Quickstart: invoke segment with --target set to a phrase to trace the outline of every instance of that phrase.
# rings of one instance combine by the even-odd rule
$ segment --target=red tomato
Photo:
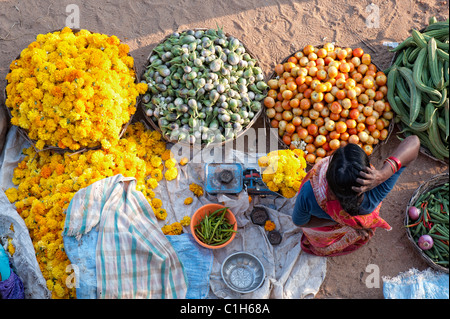
[[[297,130],[297,133],[300,139],[304,140],[308,135],[308,131],[304,128],[303,127],[299,127]]]
[[[312,123],[307,126],[307,130],[310,135],[314,135],[318,132],[318,128],[316,124]]]
[[[356,135],[350,135],[348,141],[349,143],[358,144],[359,142],[359,137]]]
[[[344,122],[340,121],[336,123],[336,131],[339,133],[344,133],[347,129],[347,124]]]
[[[331,120],[328,120],[325,124],[325,128],[329,131],[331,131],[335,130],[336,124],[335,125],[335,121]]]
[[[332,139],[331,141],[330,139],[329,145],[332,150],[335,150],[339,148],[340,146],[340,141],[337,139]]]
[[[355,48],[352,52],[353,57],[356,57],[361,58],[363,56],[364,52],[362,48]]]
[[[317,135],[314,142],[315,146],[319,147],[325,144],[326,142],[326,137],[324,135],[318,134],[320,135]]]

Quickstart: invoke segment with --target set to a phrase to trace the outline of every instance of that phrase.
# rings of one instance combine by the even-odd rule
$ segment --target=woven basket
[[[388,130],[388,134],[385,140],[380,140],[379,143],[374,146],[372,154],[388,141],[393,130],[394,126],[394,122],[392,119],[387,129]],[[284,142],[277,132],[270,130],[272,134],[275,134],[277,138],[279,143],[282,147],[286,149],[289,148]],[[289,58],[295,55],[296,52],[301,51],[301,49],[295,51],[284,59],[281,63],[282,64],[288,61]],[[267,116],[265,112],[264,113],[265,123],[267,124],[270,129],[271,127],[270,120]],[[278,75],[274,71],[269,79],[275,79]],[[311,163],[307,162],[308,167],[312,167],[314,165]],[[380,69],[372,60],[372,62],[377,68],[377,70],[381,70]],[[322,45],[318,46],[315,47],[317,48],[321,48],[324,46]]]
[[[421,195],[426,193],[437,187],[441,186],[449,181],[449,173],[442,173],[434,176],[425,182],[420,185],[415,191],[412,196],[407,206],[405,211],[404,224],[405,226],[409,224],[409,218],[408,211],[410,207],[414,206],[414,205]],[[406,227],[406,231],[408,239],[416,251],[427,263],[429,265],[433,268],[444,272],[449,274],[449,269],[433,262],[422,250],[417,244],[413,238],[410,229]]]
[[[144,118],[154,130],[158,131],[168,143],[178,143],[184,146],[189,147],[195,149],[201,149],[207,147],[215,147],[224,145],[228,143],[237,139],[246,133],[255,123],[263,112],[263,107],[258,111],[250,122],[246,125],[244,129],[237,134],[234,139],[229,139],[221,142],[211,143],[207,145],[202,143],[200,144],[196,143],[192,144],[182,141],[174,140],[170,140],[170,138],[164,134],[163,135],[158,123],[154,122],[151,118],[147,116],[141,100],[138,105],[138,107],[142,112]],[[139,77],[140,80],[142,78],[147,66],[149,65],[149,61],[154,53],[152,48],[152,50],[147,58],[147,62],[144,67]],[[244,47],[247,53],[254,59],[258,60],[256,57],[248,48],[243,42],[239,40]],[[164,42],[172,35],[167,35],[162,41],[155,45],[155,47]],[[204,31],[209,30],[206,28],[194,28],[193,31]],[[179,32],[180,34],[189,30],[184,30]],[[226,37],[230,36],[232,35],[225,33]],[[256,66],[260,65],[257,61]]]
[[[87,148],[88,147],[83,148],[73,151],[67,148],[64,149],[59,147],[46,145],[40,150],[35,147],[36,141],[29,138],[27,131],[21,127],[17,126],[18,131],[21,136],[32,145],[36,152],[44,151],[49,150],[59,153],[70,153],[74,154],[84,152],[89,150],[93,150],[100,149],[101,145],[93,147]],[[10,123],[12,116],[10,110],[6,105],[7,93],[5,88],[3,92],[4,94],[4,99],[5,103],[3,104],[7,115]],[[133,120],[134,114],[132,114],[128,122],[123,125],[118,138],[120,139],[123,135],[128,127],[128,126]],[[139,83],[138,80],[136,68],[134,66],[135,78],[135,84]],[[73,28],[72,31],[74,34],[82,30]],[[135,105],[137,106],[139,102],[141,97],[138,95],[137,100]],[[63,29],[58,29],[60,30],[55,30],[49,33],[59,32]],[[16,59],[20,59],[20,54],[19,54]],[[12,71],[10,69],[8,73]]]

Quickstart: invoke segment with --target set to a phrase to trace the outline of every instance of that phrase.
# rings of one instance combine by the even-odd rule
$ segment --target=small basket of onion
[[[420,185],[413,194],[406,208],[404,222],[407,232],[407,236],[414,248],[425,261],[433,268],[448,273],[449,251],[449,173],[442,173],[434,176]]]

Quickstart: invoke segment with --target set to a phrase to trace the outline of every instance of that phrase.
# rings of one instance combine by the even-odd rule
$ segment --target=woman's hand
[[[362,237],[363,240],[367,240],[370,239],[371,235],[372,237],[374,233],[374,230],[369,228],[365,229],[355,229],[359,236]]]
[[[360,177],[355,180],[362,186],[358,187],[352,186],[352,190],[359,194],[366,192],[374,188],[385,181],[390,176],[388,170],[384,169],[378,170],[374,168],[368,167],[358,173]]]

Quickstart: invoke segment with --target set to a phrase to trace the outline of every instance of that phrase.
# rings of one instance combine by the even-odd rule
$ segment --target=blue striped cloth
[[[185,298],[187,290],[187,278],[183,266],[171,244],[161,230],[151,207],[142,193],[136,190],[136,180],[132,178],[126,178],[119,174],[99,181],[77,192],[73,198],[67,210],[63,236],[72,236],[79,239],[95,227],[98,231],[96,251],[97,298],[149,298],[160,299]]]

